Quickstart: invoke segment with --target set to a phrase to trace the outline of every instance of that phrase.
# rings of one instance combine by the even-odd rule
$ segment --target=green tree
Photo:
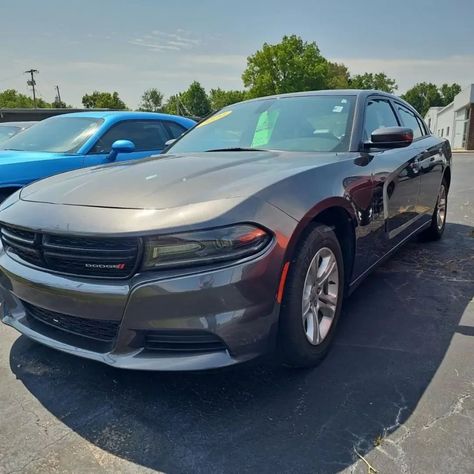
[[[398,87],[395,80],[389,77],[384,73],[365,73],[352,76],[349,80],[349,84],[350,88],[355,89],[371,89],[384,91],[390,93],[392,93],[399,88]]]
[[[32,98],[13,89],[8,89],[0,92],[0,108],[34,108],[35,106]],[[41,108],[50,108],[51,104],[47,102],[40,98],[36,98],[36,107]]]
[[[71,108],[65,102],[61,101],[57,98],[53,101],[51,105],[54,108]]]
[[[103,92],[95,91],[91,94],[85,94],[82,98],[82,102],[85,108],[99,108],[114,109],[118,110],[127,108],[125,104],[119,97],[117,92],[109,93],[111,92]]]
[[[327,89],[344,89],[349,88],[350,75],[348,69],[344,64],[340,63],[336,63],[328,62],[328,72]]]
[[[438,88],[435,84],[423,82],[422,83],[418,83],[401,96],[401,97],[409,103],[423,116],[425,115],[430,107],[440,106],[444,106],[443,98]]]
[[[169,114],[178,115],[189,115],[189,112],[186,112],[181,104],[182,104],[182,102],[181,93],[179,93],[169,97],[163,108],[164,112]]]
[[[163,102],[164,96],[158,89],[154,88],[150,88],[143,93],[139,107],[139,111],[160,112],[163,110]]]
[[[446,83],[439,88],[442,97],[443,105],[445,106],[453,102],[455,96],[461,92],[461,87],[458,83],[454,83],[450,85]]]
[[[227,91],[220,88],[215,89],[211,89],[209,94],[209,98],[212,110],[215,111],[220,109],[226,106],[245,100],[247,95],[245,91],[233,90],[229,90]]]
[[[290,36],[284,36],[281,42],[277,44],[264,43],[263,48],[247,58],[247,67],[242,76],[245,87],[249,87],[249,96],[254,97],[299,91],[327,89],[329,81],[329,63],[321,54],[315,42],[304,42],[301,37],[294,35]]]
[[[203,117],[207,115],[211,112],[211,105],[208,97],[205,90],[198,81],[194,81],[189,87],[186,91],[182,92],[179,96],[184,107],[186,112],[190,115],[199,117]]]

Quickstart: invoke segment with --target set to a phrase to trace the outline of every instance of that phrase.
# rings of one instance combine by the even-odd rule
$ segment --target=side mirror
[[[128,140],[117,140],[112,144],[112,148],[111,151],[107,157],[108,161],[114,161],[119,153],[130,153],[135,151],[135,145],[132,141]]]
[[[382,149],[401,148],[409,146],[413,141],[413,129],[402,127],[383,127],[375,130],[371,136],[371,141],[364,144],[366,148],[378,148]]]

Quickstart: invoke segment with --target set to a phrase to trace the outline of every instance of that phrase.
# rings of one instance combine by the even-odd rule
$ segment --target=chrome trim
[[[418,215],[393,230],[388,232],[388,237],[391,239],[395,237],[402,232],[412,225],[418,220],[424,216],[426,214],[418,214]]]

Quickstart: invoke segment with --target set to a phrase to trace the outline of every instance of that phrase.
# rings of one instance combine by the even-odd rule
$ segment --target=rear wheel
[[[344,287],[344,272],[342,252],[336,235],[327,225],[316,224],[310,230],[299,247],[296,257],[291,264],[285,287],[285,292],[280,316],[279,339],[279,351],[285,363],[295,367],[308,367],[316,365],[322,360],[327,353],[334,336],[336,327],[341,311]]]
[[[436,205],[432,217],[430,227],[425,230],[421,235],[422,239],[426,241],[432,241],[439,240],[443,235],[446,223],[447,211],[447,204],[448,186],[446,180],[443,178],[440,188]]]

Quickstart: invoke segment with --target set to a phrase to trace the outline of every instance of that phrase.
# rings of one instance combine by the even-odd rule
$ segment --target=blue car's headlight
[[[232,226],[217,228],[208,230],[145,238],[145,249],[142,270],[157,269],[167,267],[190,266],[243,258],[259,252],[273,239],[270,234],[259,227],[247,224],[240,224]]]

